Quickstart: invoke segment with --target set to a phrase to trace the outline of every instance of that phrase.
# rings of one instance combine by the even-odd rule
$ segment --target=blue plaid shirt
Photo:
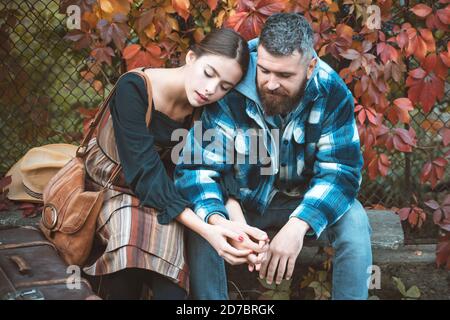
[[[278,191],[299,198],[298,206],[291,215],[307,222],[317,238],[326,227],[336,222],[353,204],[361,183],[361,169],[363,164],[358,133],[354,116],[353,96],[338,74],[316,55],[318,62],[306,85],[300,104],[288,115],[282,125],[281,118],[264,116],[256,86],[257,38],[249,42],[251,53],[249,71],[238,86],[221,100],[205,108],[201,118],[188,133],[175,173],[175,184],[185,197],[193,203],[195,212],[206,221],[213,214],[220,214],[227,218],[220,180],[225,174],[233,174],[239,185],[241,202],[245,209],[262,214]],[[258,142],[246,133],[260,133]],[[267,153],[267,157],[255,157],[261,149]],[[276,129],[281,129],[278,135]]]

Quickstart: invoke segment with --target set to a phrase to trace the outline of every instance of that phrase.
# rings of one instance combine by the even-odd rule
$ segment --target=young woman
[[[108,132],[108,121],[95,139],[91,140],[86,162],[87,172],[92,188],[103,185],[111,173],[115,156],[123,169],[121,180],[117,187],[107,191],[103,207],[97,222],[97,239],[106,249],[98,255],[93,254],[90,265],[84,268],[86,275],[101,276],[101,286],[107,291],[106,299],[139,299],[144,283],[152,290],[154,299],[184,299],[188,291],[188,267],[185,260],[183,228],[182,224],[204,237],[217,251],[229,256],[247,256],[250,250],[239,250],[229,245],[227,239],[242,241],[242,235],[227,229],[205,223],[191,209],[192,205],[176,190],[172,178],[172,172],[175,165],[170,159],[170,150],[177,142],[170,141],[172,130],[190,127],[194,116],[201,107],[221,99],[226,93],[238,83],[246,72],[249,59],[247,43],[234,31],[227,29],[218,29],[207,35],[202,42],[192,48],[186,55],[186,64],[178,68],[154,69],[142,68],[144,78],[136,73],[126,73],[117,83],[116,90],[109,103],[110,113]]]

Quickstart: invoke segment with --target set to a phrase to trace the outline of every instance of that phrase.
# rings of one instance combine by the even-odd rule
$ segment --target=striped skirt
[[[157,211],[153,208],[138,205],[140,200],[131,194],[124,192],[118,187],[106,191],[103,205],[97,221],[97,240],[106,248],[100,257],[94,257],[95,262],[83,269],[86,274],[96,276],[112,273],[127,268],[139,268],[154,271],[167,277],[188,292],[188,279],[189,272],[185,257],[184,228],[179,222],[173,221],[166,225],[159,224],[157,220]],[[93,190],[99,190],[106,181],[115,165],[99,148],[94,138],[90,141],[88,154],[86,158],[87,182],[87,187]]]

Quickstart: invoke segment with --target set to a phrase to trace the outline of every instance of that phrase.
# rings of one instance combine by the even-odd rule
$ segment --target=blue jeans
[[[335,254],[333,262],[332,299],[338,300],[367,299],[369,278],[371,275],[372,257],[370,236],[371,230],[366,212],[359,201],[355,200],[353,206],[334,224],[327,227],[318,240],[325,240],[330,243],[335,250]],[[190,270],[190,290],[192,299],[224,300],[228,299],[228,295],[225,262],[208,242],[194,232],[188,230],[187,243],[187,253]],[[289,197],[279,194],[272,201],[265,213],[261,215],[246,211],[245,217],[248,224],[264,230],[270,227],[281,228],[287,221],[290,215],[299,204],[301,199]]]

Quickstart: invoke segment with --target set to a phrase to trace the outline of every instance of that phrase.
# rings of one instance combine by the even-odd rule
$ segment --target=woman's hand
[[[209,224],[205,222],[200,218],[189,208],[186,208],[181,214],[177,216],[177,220],[184,225],[197,233],[210,243],[220,256],[224,258],[227,262],[233,265],[241,264],[247,262],[247,257],[252,251],[249,249],[238,249],[229,244],[228,239],[238,242],[244,242],[245,234],[238,231],[231,230],[222,226]]]
[[[212,215],[209,221],[211,224],[223,227],[231,231],[242,235],[242,241],[238,241],[234,238],[230,238],[229,242],[234,248],[242,250],[252,250],[247,257],[245,262],[249,264],[249,271],[253,271],[254,269],[259,270],[260,265],[264,258],[264,254],[269,248],[268,242],[269,240],[267,234],[263,231],[257,228],[247,225],[246,222],[228,220],[218,215]]]
[[[247,262],[247,258],[253,251],[244,247],[246,246],[239,246],[239,248],[230,245],[229,241],[235,243],[243,243],[245,235],[241,233],[236,232],[226,228],[219,225],[208,225],[205,231],[202,235],[210,244],[217,252],[219,256],[232,265],[242,264]]]

